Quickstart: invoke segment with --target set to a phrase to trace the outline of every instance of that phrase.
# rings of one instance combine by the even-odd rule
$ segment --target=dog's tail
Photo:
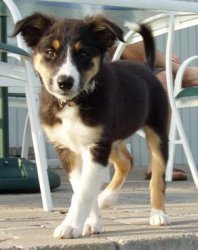
[[[146,24],[128,23],[128,21],[125,25],[125,26],[134,31],[138,33],[142,36],[144,44],[146,59],[146,63],[153,72],[154,70],[155,60],[156,50],[155,45],[155,41],[150,27]]]

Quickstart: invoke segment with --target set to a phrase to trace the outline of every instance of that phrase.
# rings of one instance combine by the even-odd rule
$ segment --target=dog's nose
[[[57,79],[57,82],[60,89],[66,91],[71,89],[74,83],[74,81],[73,77],[69,76],[69,77],[65,75],[59,75]]]

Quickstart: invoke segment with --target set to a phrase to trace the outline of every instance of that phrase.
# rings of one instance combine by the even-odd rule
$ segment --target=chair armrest
[[[18,47],[11,45],[0,42],[0,50],[13,53],[16,54],[27,57],[30,57],[30,54],[24,50]]]
[[[198,60],[198,55],[194,55],[196,56],[192,56],[188,58],[184,61],[183,62],[180,66],[177,72],[175,79],[175,84],[174,95],[178,97],[180,96],[178,95],[182,89],[182,82],[184,73],[186,69],[191,62],[195,60]]]
[[[198,96],[198,86],[193,86],[195,87],[190,87],[184,88],[177,94],[176,98],[191,97]]]

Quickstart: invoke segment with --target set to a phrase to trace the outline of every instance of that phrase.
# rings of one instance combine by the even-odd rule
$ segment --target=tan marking
[[[113,164],[115,169],[115,172],[112,180],[106,189],[111,190],[111,191],[119,189],[123,184],[127,177],[131,169],[132,169],[133,159],[131,155],[128,151],[123,141],[117,141],[113,143],[110,156],[110,160]]]
[[[146,135],[148,146],[150,150],[150,157],[152,169],[152,176],[150,184],[151,202],[152,208],[153,208],[164,211],[165,213],[165,206],[164,208],[165,198],[165,185],[164,178],[165,168],[165,164],[160,148],[160,144],[161,142],[159,137],[153,129],[147,126],[144,127],[144,128]]]
[[[92,60],[93,65],[89,70],[84,73],[83,79],[86,83],[90,83],[88,82],[98,73],[100,65],[100,61],[101,59],[98,55],[96,58],[95,56]]]
[[[43,62],[43,58],[41,54],[37,53],[33,58],[33,61],[34,67],[36,71],[37,72],[38,72],[46,89],[48,90],[48,83],[51,77],[51,73],[50,69],[45,66]]]
[[[78,41],[74,46],[75,50],[78,51],[82,48],[82,45],[80,41]]]
[[[37,53],[39,54],[36,54],[33,58],[33,62],[35,70],[39,73],[43,81],[45,81],[45,78],[47,81],[50,77],[50,72],[49,68],[46,67],[43,62],[43,58],[41,54]]]
[[[56,51],[57,50],[61,47],[60,41],[56,39],[54,40],[53,40],[52,45]]]

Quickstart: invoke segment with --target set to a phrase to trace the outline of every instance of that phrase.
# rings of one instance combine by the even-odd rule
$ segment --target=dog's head
[[[123,41],[123,32],[119,27],[102,16],[88,17],[81,21],[65,19],[61,20],[56,20],[52,17],[38,13],[37,13],[20,20],[16,25],[13,35],[21,34],[29,47],[33,50],[33,62],[35,69],[38,73],[47,91],[59,99],[65,101],[69,100],[78,95],[83,90],[88,90],[93,88],[94,84],[94,78],[100,69],[104,54],[114,43],[116,39]]]

